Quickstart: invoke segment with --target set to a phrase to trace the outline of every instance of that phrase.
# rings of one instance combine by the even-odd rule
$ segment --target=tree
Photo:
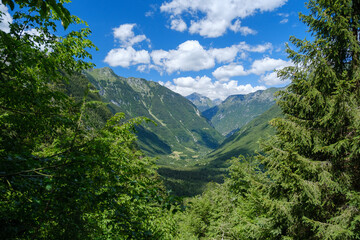
[[[156,173],[153,160],[144,157],[135,144],[134,126],[145,120],[140,118],[124,122],[122,114],[116,115],[109,120],[107,111],[100,102],[91,99],[100,99],[91,86],[84,88],[84,78],[80,71],[94,66],[84,60],[91,57],[87,49],[95,47],[87,38],[90,33],[88,28],[70,31],[63,37],[56,36],[60,19],[65,28],[70,25],[87,24],[71,14],[62,6],[65,1],[47,0],[2,0],[12,9],[18,9],[13,15],[14,23],[10,24],[10,32],[0,31],[0,234],[1,238],[32,239],[131,239],[158,239],[162,231],[156,223],[163,211],[162,203],[165,196]],[[85,89],[85,93],[78,89]]]
[[[302,40],[292,37],[290,39],[296,49],[288,47],[287,51],[295,66],[285,68],[277,74],[284,78],[290,78],[292,82],[287,89],[279,93],[280,98],[278,102],[286,118],[271,121],[277,130],[276,136],[263,145],[264,155],[258,156],[270,181],[264,180],[252,185],[257,186],[259,193],[248,192],[245,194],[248,201],[256,201],[262,205],[262,210],[258,211],[251,220],[247,221],[248,231],[262,230],[253,239],[360,239],[360,143],[360,72],[358,32],[360,28],[360,2],[356,0],[310,0],[307,4],[309,15],[300,14],[301,20],[308,25],[314,41]],[[259,215],[265,216],[261,222],[256,219]]]

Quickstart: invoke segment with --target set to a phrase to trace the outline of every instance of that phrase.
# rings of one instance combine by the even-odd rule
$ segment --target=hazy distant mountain
[[[207,97],[195,92],[185,97],[189,100],[202,112],[217,105],[221,103],[221,101],[219,100],[213,101]]]
[[[206,117],[219,132],[225,136],[228,135],[228,136],[235,132],[247,123],[256,117],[263,113],[275,104],[274,93],[280,89],[274,88],[268,88],[270,89],[256,91],[256,92],[244,95],[234,95],[230,96],[224,101],[220,104],[207,110],[202,113],[204,117]]]
[[[168,157],[169,163],[181,165],[186,163],[186,161],[195,161],[201,155],[217,147],[223,138],[208,122],[200,113],[198,109],[188,100],[180,95],[157,83],[139,78],[125,78],[117,76],[110,68],[93,69],[85,73],[93,85],[98,89],[101,96],[105,102],[109,103],[109,106],[113,112],[124,112],[128,118],[143,116],[150,118],[157,123],[157,127],[153,124],[143,124],[139,129],[139,144],[142,149],[149,154],[155,156],[163,155]]]

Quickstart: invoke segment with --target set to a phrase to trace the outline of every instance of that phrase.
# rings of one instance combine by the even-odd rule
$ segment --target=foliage
[[[250,158],[246,159],[241,156],[232,160],[232,165],[229,170],[231,175],[226,178],[223,184],[210,183],[202,195],[190,199],[187,203],[188,207],[185,212],[178,212],[175,217],[179,222],[177,239],[259,239],[272,239],[268,234],[270,230],[259,226],[255,231],[253,222],[266,223],[265,211],[262,208],[262,196],[258,194],[269,181],[259,168],[256,159]]]
[[[307,5],[310,11],[309,15],[300,14],[302,21],[308,25],[313,36],[314,41],[302,40],[291,37],[291,42],[295,45],[296,51],[288,47],[287,51],[294,65],[279,72],[280,77],[289,78],[293,81],[286,90],[280,91],[279,105],[285,116],[271,121],[278,131],[275,136],[262,144],[264,155],[258,155],[255,160],[247,161],[243,159],[237,160],[231,167],[230,178],[226,180],[224,185],[204,193],[184,215],[184,229],[195,238],[222,239],[222,234],[217,226],[221,222],[228,227],[225,232],[230,234],[223,238],[235,239],[360,239],[360,196],[359,192],[360,166],[360,110],[360,67],[358,33],[360,26],[360,2],[352,0],[310,0]],[[218,211],[221,205],[228,206],[231,198],[230,210]],[[218,206],[208,207],[210,203]]]
[[[247,197],[244,201],[244,206],[252,206],[243,212],[241,216],[247,216],[240,232],[245,232],[254,239],[358,239],[360,230],[359,217],[360,198],[359,191],[359,126],[360,114],[359,109],[360,101],[359,82],[359,53],[360,49],[357,37],[359,26],[360,6],[358,1],[315,1],[311,0],[308,4],[311,13],[307,16],[300,14],[301,18],[311,29],[315,41],[299,40],[292,36],[291,40],[299,52],[288,48],[289,56],[295,65],[280,71],[279,75],[285,78],[291,78],[292,82],[287,90],[280,92],[279,104],[286,117],[271,121],[277,130],[276,136],[263,144],[264,155],[257,156],[267,173],[255,172],[262,180],[249,185],[251,191],[246,192]],[[249,175],[248,173],[233,180],[237,189],[241,189]]]
[[[163,180],[165,185],[167,189],[171,191],[174,195],[184,197],[192,197],[200,194],[205,191],[206,186],[209,182],[213,182],[222,183],[227,172],[223,169],[204,167],[190,167],[182,168],[178,167],[174,168],[166,167],[159,167],[158,172]]]
[[[124,121],[124,114],[117,114],[109,120],[111,114],[99,100],[99,96],[80,73],[91,66],[85,59],[91,57],[86,48],[95,47],[87,38],[90,33],[89,29],[72,30],[63,37],[57,36],[58,20],[63,20],[64,27],[84,23],[76,17],[70,15],[62,5],[64,1],[29,1],[2,1],[18,11],[13,14],[14,22],[10,26],[10,33],[0,31],[0,188],[0,235],[2,239],[157,239],[171,234],[171,224],[160,228],[158,222],[177,200],[167,197],[159,180],[152,160],[143,156],[135,143],[134,126],[147,119],[138,118]]]
[[[358,30],[360,26],[360,5],[358,1],[343,0],[335,1],[312,0],[307,3],[310,12],[308,16],[301,14],[301,19],[309,26],[315,41],[302,41],[293,37],[290,41],[298,48],[298,52],[288,48],[289,57],[293,60],[296,66],[287,68],[279,73],[284,78],[290,77],[292,82],[287,91],[281,91],[279,105],[287,118],[274,120],[273,124],[277,129],[278,133],[276,138],[264,145],[267,155],[261,159],[273,181],[268,188],[267,195],[269,202],[264,204],[271,219],[270,224],[278,230],[277,236],[299,239],[355,239],[360,237],[359,210],[359,153],[360,87],[359,56],[360,46],[357,40]]]
[[[231,136],[226,139],[219,147],[205,156],[205,157],[209,163],[209,165],[218,168],[223,168],[228,167],[229,163],[228,160],[235,156],[243,155],[244,156],[252,156],[260,151],[259,145],[259,141],[267,139],[275,134],[275,129],[268,122],[274,118],[282,116],[281,110],[278,105],[273,105],[270,109],[265,112],[248,123],[242,127],[236,132]]]

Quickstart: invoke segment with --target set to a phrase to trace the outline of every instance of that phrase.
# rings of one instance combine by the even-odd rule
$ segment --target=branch
[[[21,176],[27,176],[21,174],[28,173],[36,173],[40,175],[46,176],[50,176],[52,175],[43,174],[38,172],[38,171],[52,168],[56,168],[72,164],[74,163],[62,163],[64,164],[59,164],[45,167],[37,168],[28,170],[24,170],[19,172],[14,173],[4,174],[0,175],[0,178],[5,178],[7,177],[20,175]]]

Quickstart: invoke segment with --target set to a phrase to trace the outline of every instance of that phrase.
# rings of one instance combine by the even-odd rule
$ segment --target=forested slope
[[[274,93],[280,89],[274,88],[270,88],[265,90],[259,90],[253,93],[246,94],[234,95],[230,96],[226,99],[220,104],[209,109],[203,112],[203,116],[209,120],[218,132],[219,131],[223,136],[230,135],[235,132],[247,123],[267,110],[275,104],[275,100]]]
[[[212,166],[216,166],[222,168],[229,165],[228,159],[229,160],[233,157],[237,157],[240,155],[247,156],[251,156],[256,154],[256,152],[260,150],[260,146],[259,141],[267,139],[275,134],[275,129],[271,126],[269,122],[273,119],[282,116],[281,110],[278,105],[273,105],[271,108],[242,127],[236,132],[231,136],[226,139],[217,149],[209,153],[205,158],[209,161]]]
[[[146,117],[154,121],[157,124],[144,124],[138,129],[139,145],[148,155],[161,157],[159,163],[167,165],[194,165],[201,156],[217,147],[223,138],[201,115],[198,109],[189,101],[182,96],[164,87],[157,83],[138,78],[123,78],[118,76],[109,68],[104,68],[100,69],[95,69],[85,72],[89,79],[99,91],[103,101],[107,102],[114,113],[119,112],[124,112],[128,118],[142,116]]]

